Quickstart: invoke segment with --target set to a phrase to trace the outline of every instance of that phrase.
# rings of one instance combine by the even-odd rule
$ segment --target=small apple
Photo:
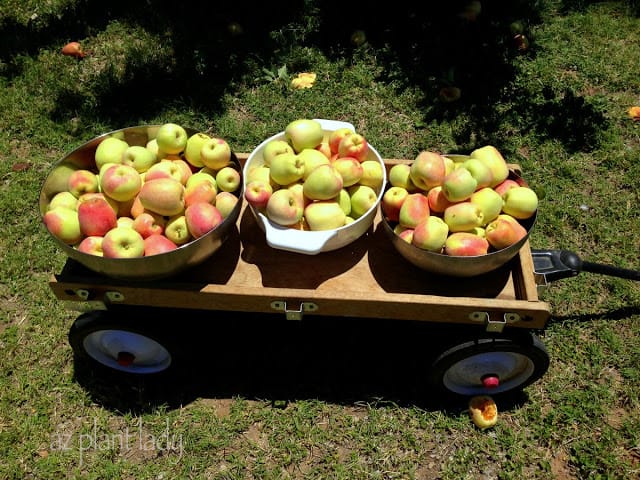
[[[393,186],[398,187],[402,187],[411,193],[415,192],[419,188],[412,182],[410,173],[411,171],[411,166],[408,164],[400,163],[394,165],[389,169],[388,176],[389,183]]]
[[[330,132],[328,139],[328,143],[330,150],[332,154],[337,154],[339,145],[342,140],[345,136],[349,135],[356,132],[354,130],[348,127],[342,127]]]
[[[199,132],[192,135],[187,139],[187,143],[184,152],[184,156],[188,163],[197,168],[202,168],[204,164],[201,159],[201,152],[203,145],[212,138],[204,132]]]
[[[74,245],[81,241],[83,237],[80,227],[77,211],[64,207],[56,207],[45,212],[43,216],[43,222],[51,234],[63,242],[69,245]]]
[[[93,193],[98,192],[100,188],[98,176],[90,170],[83,169],[79,169],[72,172],[68,179],[68,186],[67,190],[77,198],[78,198],[85,193]]]
[[[402,225],[398,224],[393,230],[396,235],[407,243],[412,245],[412,241],[414,230],[415,229],[411,228],[403,227]]]
[[[350,216],[356,220],[365,214],[376,205],[377,199],[377,194],[374,189],[366,185],[357,184],[348,188],[348,190],[351,200],[351,209]]]
[[[144,239],[154,234],[163,234],[166,222],[163,216],[152,212],[144,212],[133,220],[133,224],[132,226]]]
[[[157,132],[156,139],[158,149],[163,152],[169,154],[179,154],[185,150],[189,136],[183,127],[174,123],[166,123],[161,125]]]
[[[78,251],[88,254],[98,256],[103,256],[102,244],[103,240],[103,236],[90,236],[84,238],[76,247]]]
[[[442,252],[447,238],[449,234],[449,227],[441,218],[433,215],[431,215],[419,223],[414,229],[412,237],[412,244],[422,249],[438,253]]]
[[[469,414],[474,424],[479,428],[484,430],[485,429],[493,426],[497,423],[498,415],[498,410],[495,401],[490,396],[484,395],[478,395],[480,396],[475,396],[470,399],[468,405]]]
[[[304,210],[304,217],[311,231],[330,230],[345,226],[346,216],[342,208],[338,202],[334,200],[322,200],[309,203]]]
[[[231,160],[231,149],[228,143],[223,138],[213,137],[212,138],[203,143],[200,153],[200,159],[205,166],[217,171],[218,170],[230,164]]]
[[[246,185],[244,195],[246,200],[251,206],[260,211],[263,211],[266,207],[269,199],[273,192],[273,189],[270,183],[262,180],[253,180]]]
[[[488,145],[476,149],[471,152],[470,158],[475,158],[480,160],[488,166],[492,172],[493,176],[493,180],[490,187],[494,187],[503,181],[508,177],[509,173],[508,165],[499,151],[494,146]]]
[[[285,139],[292,147],[295,153],[299,153],[306,148],[310,148],[315,149],[323,140],[324,136],[324,132],[321,125],[318,121],[309,119],[297,119],[287,124],[284,131]]]
[[[419,223],[430,215],[429,205],[427,196],[422,192],[416,192],[414,193],[410,193],[404,201],[400,209],[399,216],[399,223],[404,227],[413,229]]]
[[[200,202],[191,205],[185,209],[184,217],[189,231],[193,238],[199,238],[211,231],[221,224],[224,219],[221,213],[215,206],[210,203],[204,202]]]
[[[447,255],[456,256],[476,256],[483,255],[488,253],[489,245],[488,240],[469,232],[452,232],[447,238],[445,242],[444,250]]]
[[[385,177],[384,178],[385,173],[384,168],[380,162],[376,160],[363,160],[361,164],[363,171],[362,175],[359,181],[360,185],[365,185],[370,187],[376,191],[379,192],[383,185]]]
[[[84,236],[104,236],[108,231],[117,226],[117,217],[111,205],[103,198],[96,196],[78,203],[78,219],[81,231]]]
[[[269,168],[270,180],[280,186],[285,186],[295,182],[303,178],[305,170],[304,160],[299,155],[292,153],[286,153],[275,156],[272,160]]]
[[[264,147],[262,152],[263,158],[263,165],[269,167],[271,162],[274,157],[283,153],[288,153],[292,154],[295,153],[292,147],[288,142],[284,140],[275,139],[266,143]]]
[[[534,190],[528,187],[518,186],[507,190],[502,197],[504,201],[503,212],[512,216],[518,219],[526,219],[532,217],[535,213],[538,207],[538,197]]]
[[[57,207],[64,207],[69,208],[73,210],[77,210],[78,203],[78,199],[72,193],[68,191],[63,191],[54,195],[51,199],[49,204],[47,208],[49,210],[53,209]]]
[[[184,196],[185,188],[179,181],[169,178],[158,178],[144,183],[139,193],[139,199],[143,208],[164,216],[171,216],[179,214],[184,210]]]
[[[132,166],[121,164],[110,166],[100,178],[100,186],[103,193],[108,196],[119,202],[127,201],[135,197],[141,189],[142,184],[142,180],[139,173]]]
[[[394,222],[398,222],[400,209],[403,203],[410,193],[403,187],[397,186],[390,186],[383,195],[381,202],[382,204],[382,209],[387,220]]]
[[[324,164],[329,164],[330,160],[323,153],[316,149],[303,149],[298,155],[298,159],[302,161],[304,165],[304,171],[302,179],[306,179],[312,170],[318,166]]]
[[[455,232],[468,231],[485,224],[483,212],[479,206],[469,201],[466,201],[454,204],[445,209],[443,216],[444,221],[448,225],[451,232]]]
[[[303,192],[306,197],[313,200],[329,200],[335,198],[343,187],[343,181],[339,172],[331,164],[325,164],[317,167],[311,172],[303,184]]]
[[[179,214],[170,217],[167,221],[165,228],[164,235],[175,244],[179,246],[188,243],[192,238],[191,234],[188,228],[185,215],[183,214]]]
[[[363,135],[357,133],[353,133],[345,136],[340,142],[338,149],[338,153],[339,157],[344,157],[348,156],[353,157],[362,162],[366,160],[369,152],[369,146],[367,141]]]
[[[164,235],[160,234],[152,234],[144,239],[144,256],[150,256],[165,253],[176,249],[177,245],[170,240]]]
[[[103,256],[106,258],[137,258],[144,256],[144,240],[141,235],[132,228],[124,227],[117,227],[110,230],[104,235],[102,243]]]
[[[331,164],[340,174],[343,180],[343,186],[348,187],[356,184],[363,178],[364,172],[363,163],[352,157],[341,157],[334,160]]]
[[[235,192],[240,187],[241,181],[241,175],[239,171],[229,165],[220,169],[217,173],[215,179],[218,187],[220,191]]]
[[[302,219],[303,213],[303,207],[296,198],[294,192],[288,188],[284,188],[273,192],[269,199],[266,208],[266,214],[269,219],[278,224],[284,226],[289,226],[297,223]]]
[[[472,194],[469,200],[470,202],[479,206],[483,213],[483,220],[485,225],[496,218],[502,211],[504,202],[502,196],[493,189],[489,187],[485,187],[477,190]]]
[[[98,170],[106,163],[122,163],[122,155],[129,146],[128,143],[123,140],[116,137],[107,137],[97,146],[94,156],[95,163]]]
[[[442,184],[442,191],[447,199],[452,202],[460,202],[468,199],[477,188],[477,181],[467,169],[461,166],[460,166],[444,177]]]
[[[239,200],[237,196],[230,192],[224,191],[220,191],[216,196],[215,205],[218,209],[224,218],[228,217],[236,206]]]
[[[444,158],[438,153],[427,151],[421,151],[416,157],[411,164],[410,169],[410,177],[412,181],[417,187],[425,192],[435,186],[442,185],[446,172],[446,168]]]
[[[152,165],[158,162],[158,159],[152,151],[143,146],[135,145],[131,145],[123,152],[122,159],[122,163],[133,167],[140,173],[146,172]]]

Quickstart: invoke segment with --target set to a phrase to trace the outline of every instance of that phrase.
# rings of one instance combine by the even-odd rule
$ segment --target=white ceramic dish
[[[302,254],[313,255],[338,249],[351,243],[363,235],[371,226],[382,198],[387,180],[387,175],[383,160],[375,148],[369,144],[369,153],[368,160],[376,160],[381,163],[384,177],[376,202],[368,211],[353,222],[337,229],[321,231],[304,231],[281,226],[269,220],[265,215],[250,207],[260,227],[265,232],[267,244],[273,248]],[[262,165],[263,161],[262,153],[265,145],[272,140],[285,140],[284,132],[281,132],[265,140],[252,151],[245,164],[243,171],[243,179],[248,179],[247,174],[252,167]],[[348,122],[320,119],[315,119],[322,124],[326,139],[331,132],[340,128],[347,127],[355,130],[354,126]]]

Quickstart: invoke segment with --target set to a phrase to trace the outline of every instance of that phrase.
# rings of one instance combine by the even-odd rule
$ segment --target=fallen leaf
[[[17,172],[24,171],[30,168],[30,164],[26,162],[20,162],[12,165],[12,171]]]

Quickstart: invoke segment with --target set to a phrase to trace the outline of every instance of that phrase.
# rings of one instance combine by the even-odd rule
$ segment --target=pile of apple
[[[519,222],[533,217],[538,207],[538,195],[521,180],[509,178],[509,167],[501,154],[494,146],[488,145],[474,150],[467,156],[448,156],[429,151],[421,151],[411,163],[395,164],[389,171],[389,187],[384,193],[381,204],[383,214],[393,227],[396,234],[408,243],[425,250],[455,256],[478,256],[509,247],[527,236],[527,229]]]
[[[208,233],[222,223],[238,203],[241,184],[241,173],[233,166],[231,149],[224,139],[210,136],[201,132],[189,136],[183,127],[174,123],[167,123],[160,126],[155,137],[145,145],[131,145],[114,135],[104,139],[95,149],[95,168],[74,170],[67,178],[67,189],[53,195],[42,220],[50,233],[65,243],[84,253],[111,258],[134,258],[159,254],[173,250]]]
[[[364,136],[347,127],[334,130],[326,137],[320,122],[308,119],[298,119],[289,123],[284,130],[284,139],[273,139],[266,143],[262,150],[262,158],[253,163],[245,175],[245,200],[256,210],[278,225],[309,231],[330,230],[344,226],[356,220],[375,206],[384,183],[383,164],[369,157],[370,147]]]

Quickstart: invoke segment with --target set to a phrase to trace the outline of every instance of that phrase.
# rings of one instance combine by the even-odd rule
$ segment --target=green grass
[[[526,389],[523,401],[501,407],[500,421],[494,429],[479,432],[470,422],[463,407],[431,408],[419,402],[400,402],[356,388],[356,399],[341,381],[331,395],[282,398],[277,390],[217,389],[215,378],[193,377],[208,386],[174,404],[148,404],[140,381],[121,387],[89,376],[89,383],[78,382],[67,332],[76,315],[52,295],[47,282],[66,262],[40,224],[37,206],[40,185],[53,164],[65,153],[100,133],[130,125],[172,121],[224,136],[236,151],[247,152],[295,118],[316,117],[351,121],[387,158],[412,158],[421,150],[465,153],[486,143],[495,144],[509,160],[522,166],[528,181],[544,195],[531,242],[535,248],[566,248],[591,261],[639,269],[640,124],[627,117],[628,107],[640,104],[640,78],[635,67],[640,54],[640,22],[635,2],[485,2],[476,23],[460,23],[456,2],[413,15],[393,12],[354,19],[334,2],[297,1],[250,15],[247,7],[226,6],[194,17],[195,2],[185,2],[179,12],[166,2],[109,2],[109,8],[72,0],[52,2],[0,2],[0,112],[0,279],[0,479],[114,478],[209,478],[464,479],[637,478],[640,471],[640,288],[635,282],[585,273],[550,285],[541,298],[552,305],[554,318],[541,335],[552,359],[548,373]],[[289,79],[302,70],[318,73],[316,85],[308,90],[290,90]],[[521,20],[531,45],[524,53],[515,50],[509,25]],[[79,40],[91,54],[81,61],[60,55],[60,48],[69,40]],[[438,97],[439,87],[452,83],[463,89],[459,102],[443,103]],[[355,27],[366,31],[368,42],[357,48],[348,40]],[[224,362],[238,362],[248,355],[241,345]],[[111,394],[119,398],[117,409],[100,400]],[[243,25],[239,36],[226,28],[231,21]],[[225,370],[225,363],[210,365],[209,374]],[[284,383],[296,380],[284,373],[273,377]]]

